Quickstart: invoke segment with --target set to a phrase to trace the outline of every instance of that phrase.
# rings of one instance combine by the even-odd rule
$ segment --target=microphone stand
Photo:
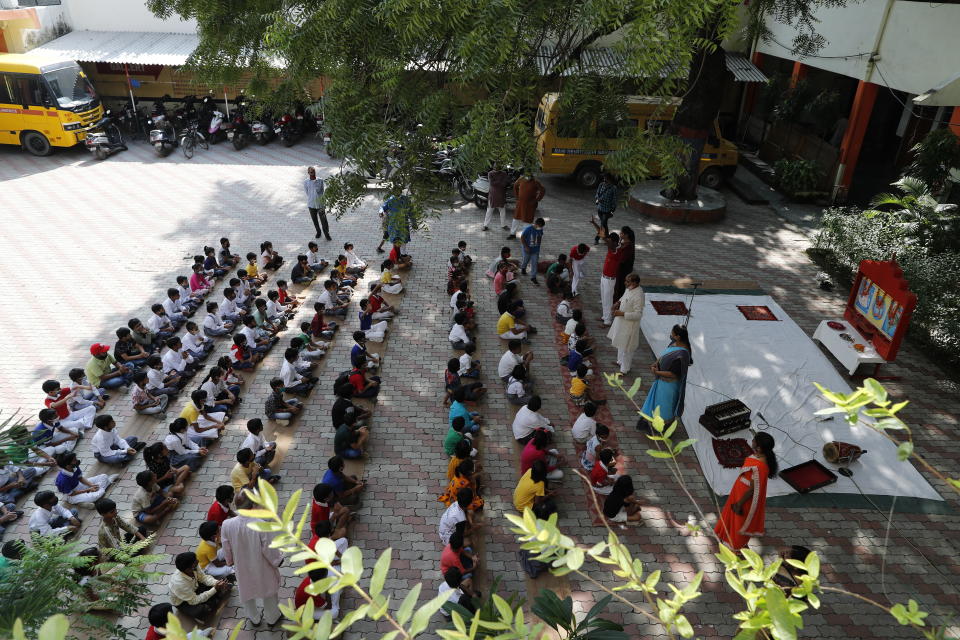
[[[692,314],[693,301],[697,293],[698,287],[702,286],[703,282],[695,282],[691,283],[693,290],[690,296],[689,303],[687,306],[687,313],[683,325],[684,328],[687,328]]]

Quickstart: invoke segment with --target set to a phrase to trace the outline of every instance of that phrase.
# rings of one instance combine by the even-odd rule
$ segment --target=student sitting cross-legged
[[[136,477],[136,482],[139,488],[132,499],[132,510],[136,523],[151,525],[158,524],[165,515],[179,506],[179,495],[173,485],[165,490],[157,484],[155,473],[149,470],[145,470],[138,473]]]
[[[108,498],[101,498],[95,502],[94,506],[101,519],[97,537],[98,547],[101,551],[105,549],[119,549],[122,545],[146,540],[146,529],[142,527],[135,527],[119,516],[116,503]]]
[[[452,348],[456,350],[463,350],[468,345],[475,345],[475,339],[467,333],[466,325],[468,321],[467,315],[462,312],[458,312],[453,319],[453,324],[448,337]]]
[[[445,373],[445,386],[448,398],[452,398],[455,391],[459,388],[465,389],[464,398],[465,401],[477,401],[483,397],[487,391],[484,387],[482,382],[472,382],[464,383],[461,378],[459,371],[461,366],[460,359],[453,358],[448,361],[447,371]]]
[[[94,502],[103,496],[108,487],[118,479],[119,475],[100,474],[95,476],[85,477],[80,467],[77,455],[73,452],[65,452],[55,456],[59,468],[59,472],[55,480],[55,485],[66,503],[92,508]]]
[[[29,528],[31,532],[46,536],[53,535],[67,536],[77,532],[81,526],[77,509],[69,509],[59,504],[59,499],[52,491],[45,490],[35,493],[34,502],[37,508],[31,516],[29,522]]]
[[[170,600],[179,612],[203,624],[208,623],[219,608],[222,601],[229,597],[232,585],[228,580],[213,577],[201,571],[195,552],[185,552],[177,555],[175,559],[176,570],[170,575],[168,581]]]
[[[204,360],[210,353],[214,346],[213,340],[202,335],[197,324],[191,320],[185,323],[186,331],[181,339],[184,347],[189,355],[197,362]]]
[[[288,421],[301,412],[303,407],[296,399],[287,400],[283,398],[284,387],[284,382],[279,378],[273,378],[270,382],[271,392],[265,403],[265,413],[268,419],[279,421]]]
[[[163,444],[170,451],[169,459],[171,466],[176,467],[187,466],[189,470],[195,472],[200,468],[208,452],[207,448],[202,446],[195,440],[188,436],[188,423],[185,418],[179,417],[168,426],[169,433],[164,439]]]
[[[512,372],[508,378],[505,392],[508,400],[511,404],[519,406],[526,405],[533,398],[534,389],[533,385],[528,379],[527,369],[521,364],[517,364],[514,368]]]
[[[129,436],[122,438],[115,432],[116,422],[110,414],[102,414],[95,419],[94,424],[98,428],[91,441],[91,448],[96,459],[103,464],[115,465],[124,464],[131,461],[147,444],[140,442],[136,436]]]

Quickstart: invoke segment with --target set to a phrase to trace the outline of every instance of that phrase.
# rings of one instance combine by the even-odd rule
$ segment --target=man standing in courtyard
[[[525,275],[527,273],[526,269],[530,264],[531,272],[531,281],[536,285],[540,285],[537,278],[538,272],[539,256],[545,222],[544,218],[537,218],[533,224],[527,226],[522,232],[520,237],[523,259],[521,265],[521,273]]]
[[[222,551],[227,564],[235,567],[238,589],[245,617],[255,626],[265,623],[269,626],[274,626],[283,618],[277,602],[281,581],[279,568],[284,556],[278,549],[269,547],[275,534],[252,530],[249,525],[259,520],[239,515],[223,522],[221,530]],[[235,497],[237,510],[253,508],[253,504],[244,490]],[[262,613],[257,605],[258,599],[262,601]]]
[[[311,166],[307,168],[308,177],[304,182],[304,188],[307,199],[307,206],[316,230],[316,238],[324,236],[327,241],[332,240],[329,232],[323,199],[324,189],[324,183],[322,179],[317,178],[315,168]]]

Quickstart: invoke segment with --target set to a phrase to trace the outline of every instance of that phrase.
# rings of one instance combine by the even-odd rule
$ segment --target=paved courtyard
[[[130,150],[98,163],[80,149],[37,159],[0,146],[0,270],[5,277],[9,301],[0,311],[0,405],[4,416],[18,410],[33,417],[42,405],[41,383],[87,361],[91,342],[114,343],[114,330],[136,315],[143,319],[177,275],[186,274],[193,255],[225,234],[241,255],[268,239],[289,260],[314,236],[303,202],[301,182],[306,164],[315,164],[322,176],[338,169],[316,145],[254,147],[238,153],[222,144],[187,161],[179,154],[160,160],[147,145],[134,143]],[[436,533],[447,460],[441,445],[446,428],[442,372],[449,357],[445,265],[451,247],[464,238],[477,265],[470,278],[479,310],[479,357],[492,393],[477,406],[485,417],[480,456],[489,479],[483,521],[481,588],[486,591],[493,576],[501,577],[500,593],[518,593],[529,603],[540,587],[523,576],[503,513],[509,512],[519,461],[510,433],[513,410],[494,383],[501,345],[494,334],[495,300],[483,270],[505,242],[502,231],[480,231],[481,212],[471,204],[453,207],[416,235],[409,248],[416,262],[397,301],[402,311],[382,347],[384,388],[372,419],[372,445],[363,472],[369,484],[350,541],[362,547],[367,563],[385,547],[393,547],[394,567],[386,586],[400,593],[422,580],[424,599],[437,589],[440,548]],[[825,583],[886,604],[916,598],[938,624],[942,615],[960,612],[959,515],[897,514],[889,532],[885,515],[874,510],[769,508],[766,536],[750,546],[769,559],[782,547],[801,543],[822,554]],[[637,232],[636,270],[645,278],[756,280],[810,335],[821,319],[841,313],[846,293],[817,290],[814,268],[803,253],[810,239],[766,208],[743,205],[731,194],[727,221],[697,228],[655,223],[620,210],[612,223],[631,225]],[[703,595],[686,609],[699,638],[731,638],[736,632],[731,616],[741,602],[726,584],[709,538],[689,536],[684,525],[694,509],[665,468],[643,454],[648,444],[631,428],[636,418],[623,399],[607,393],[619,445],[643,503],[643,524],[619,532],[648,570],[662,569],[664,581],[682,583],[704,571]],[[958,475],[960,392],[915,346],[907,345],[888,372],[903,377],[887,386],[895,397],[912,400],[902,415],[915,430],[918,450],[935,466]],[[279,370],[281,354],[276,348],[246,381],[244,405],[188,490],[184,503],[159,531],[154,553],[169,556],[193,548],[215,487],[226,482],[248,418],[261,417],[269,380]],[[317,373],[324,379],[307,401],[307,410],[290,428],[267,424],[286,450],[278,466],[282,497],[318,482],[332,449],[330,376],[348,368],[350,339],[358,321],[353,311]],[[523,284],[522,297],[540,334],[534,337],[534,372],[547,415],[558,425],[558,447],[575,463],[566,393],[552,334],[552,311],[544,288]],[[882,612],[850,596],[824,594],[822,609],[805,617],[804,637],[873,639],[917,636]],[[591,197],[559,178],[546,178],[544,259],[591,237]],[[374,267],[378,264],[378,200],[372,192],[355,211],[332,225],[331,255],[348,239]],[[590,545],[605,533],[592,522],[582,491],[568,474],[560,500],[563,531]],[[614,356],[599,325],[599,256],[593,252],[580,300],[596,345],[599,370],[611,372]],[[122,390],[107,405],[123,433],[152,442],[167,433],[165,422],[134,415]],[[612,605],[607,616],[627,624],[632,638],[666,637],[664,630],[622,606]],[[549,579],[550,587],[573,596],[582,611],[590,608],[600,589],[573,576],[568,580]],[[684,475],[695,498],[711,513],[710,496],[692,451],[685,458]],[[131,463],[109,494],[125,511],[143,462]],[[241,617],[235,594],[220,617],[218,638]],[[300,579],[285,565],[282,598],[291,598]],[[97,516],[86,510],[82,540],[95,539]],[[603,567],[587,564],[588,572],[603,585],[617,584]],[[355,639],[386,628],[364,621],[347,635]],[[934,477],[924,474],[955,510],[960,501]],[[281,638],[280,631],[243,630],[241,638]],[[98,473],[86,441],[77,448],[91,473]],[[655,357],[642,340],[636,371]],[[147,620],[132,617],[124,621],[142,637]],[[166,600],[165,583],[151,585],[156,602]],[[7,531],[6,537],[25,535],[25,519]],[[303,291],[310,309],[318,290]],[[214,354],[227,353],[226,341],[219,342]],[[313,313],[302,312],[291,326]]]

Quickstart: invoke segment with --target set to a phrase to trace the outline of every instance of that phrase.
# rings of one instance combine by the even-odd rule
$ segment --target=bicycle
[[[204,150],[209,150],[209,144],[203,135],[198,130],[198,122],[193,122],[188,125],[181,138],[180,143],[181,148],[185,157],[189,159],[193,157],[197,145],[201,146]]]

